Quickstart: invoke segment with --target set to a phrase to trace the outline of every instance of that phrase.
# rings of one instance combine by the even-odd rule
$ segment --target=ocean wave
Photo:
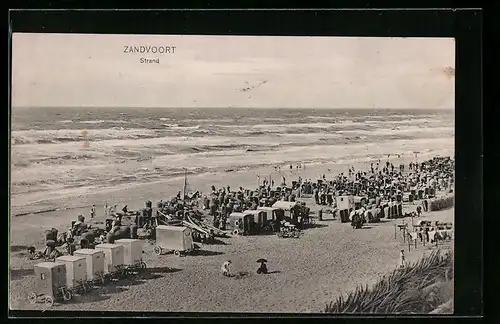
[[[104,123],[113,124],[125,124],[130,122],[126,120],[117,120],[113,119],[111,120],[90,120],[78,121],[78,123],[83,124],[100,124]]]
[[[76,129],[46,130],[13,131],[11,135],[12,144],[16,145],[33,144],[54,144],[71,142],[94,141],[113,139],[130,139],[153,138],[157,136],[157,134],[154,130],[144,129],[105,128],[107,129],[94,129],[90,130]]]
[[[454,134],[454,127],[431,127],[411,126],[407,126],[403,127],[399,126],[391,129],[384,128],[380,128],[368,130],[367,129],[345,130],[342,132],[345,134],[349,133],[352,134],[360,134],[378,136],[384,135],[393,136],[403,136],[403,134],[407,136],[412,135],[421,134],[425,134],[426,136],[430,136],[433,134],[439,135],[440,134]]]
[[[101,187],[108,188],[119,184],[149,182],[183,175],[186,167],[189,174],[198,174],[206,172],[224,172],[228,170],[244,171],[262,167],[269,167],[297,163],[344,163],[348,164],[361,161],[373,161],[377,159],[385,159],[388,154],[402,154],[413,157],[413,151],[420,151],[419,157],[429,154],[446,150],[453,152],[453,138],[440,138],[438,139],[423,139],[384,141],[376,143],[357,143],[324,145],[290,146],[280,146],[272,148],[264,146],[251,146],[246,149],[237,147],[224,151],[202,152],[207,148],[192,146],[193,152],[159,156],[141,163],[133,162],[129,159],[121,164],[111,164],[109,160],[97,159],[92,160],[94,164],[86,166],[79,163],[72,166],[67,165],[45,166],[34,165],[26,170],[12,170],[13,194],[19,194],[47,190],[47,185],[51,188],[64,188]]]
[[[66,155],[51,157],[36,158],[31,161],[31,162],[35,163],[52,164],[61,164],[71,160],[75,161],[88,160],[94,159],[96,157],[89,154],[77,154],[79,155],[66,154]]]
[[[432,132],[441,131],[444,125],[450,125],[437,120],[422,118],[408,121],[376,121],[356,122],[350,119],[332,123],[321,122],[313,123],[308,122],[283,124],[227,125],[217,125],[213,124],[201,125],[193,125],[177,123],[173,124],[163,124],[163,127],[151,126],[147,128],[132,128],[128,129],[118,126],[85,130],[80,129],[41,130],[12,131],[12,145],[35,144],[52,144],[87,141],[92,142],[111,140],[160,139],[165,137],[174,138],[180,138],[186,136],[198,139],[203,136],[232,138],[230,137],[252,137],[279,136],[285,134],[311,134],[353,132],[357,132],[364,135],[368,133],[375,134],[391,133],[398,130],[402,132],[412,132],[417,127]]]
[[[198,129],[202,126],[198,125],[190,126],[177,125],[179,126],[169,127],[172,129],[187,130],[191,130]]]
[[[79,121],[79,123],[84,124],[97,124],[104,123],[107,121],[101,120],[88,120],[84,121]]]
[[[193,136],[201,136],[212,135],[216,135],[217,133],[217,131],[213,130],[196,130],[190,133]]]
[[[169,129],[176,129],[187,130],[198,129],[202,126],[201,125],[187,126],[188,125],[176,124],[170,124],[164,123],[163,126]]]

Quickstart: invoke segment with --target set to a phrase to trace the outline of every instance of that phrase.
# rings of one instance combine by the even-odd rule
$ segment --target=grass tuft
[[[395,270],[391,274],[380,279],[371,289],[366,285],[359,285],[354,292],[349,293],[346,297],[340,297],[326,305],[324,313],[362,313],[385,314],[427,314],[443,305],[451,305],[452,296],[453,260],[452,254],[448,251],[443,253],[439,250],[435,250],[428,256],[424,257],[417,262]],[[447,310],[452,309],[448,306]]]

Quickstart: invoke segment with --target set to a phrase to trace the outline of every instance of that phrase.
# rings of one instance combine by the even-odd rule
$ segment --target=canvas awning
[[[289,210],[297,206],[297,202],[279,201],[278,201],[271,207],[275,208],[279,208],[285,210]]]

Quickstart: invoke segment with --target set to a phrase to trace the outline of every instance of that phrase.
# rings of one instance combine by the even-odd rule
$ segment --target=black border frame
[[[450,317],[479,316],[483,313],[483,292],[482,244],[483,234],[482,98],[482,10],[419,10],[359,10],[278,10],[201,10],[123,11],[93,10],[21,11],[9,11],[9,43],[11,38],[10,32],[69,33],[164,34],[239,35],[347,36],[392,37],[454,37],[456,41],[456,104],[455,108],[456,206],[455,277],[455,314]],[[255,317],[268,318],[273,316],[289,317],[285,314],[176,313],[92,312],[30,311],[9,311],[9,316],[20,317],[137,317]],[[391,317],[406,318],[394,315],[355,315],[342,317],[384,318]],[[339,317],[333,314],[311,315],[289,314],[300,317]],[[10,109],[10,69],[9,65],[9,113]],[[474,215],[474,221],[467,221],[470,215]],[[424,315],[411,317],[429,317]],[[9,45],[9,60],[11,55]]]

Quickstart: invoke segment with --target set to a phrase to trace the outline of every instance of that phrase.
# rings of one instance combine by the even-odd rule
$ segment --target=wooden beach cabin
[[[233,229],[232,234],[235,235],[247,235],[251,234],[254,226],[254,215],[250,213],[244,212],[234,212],[230,214],[229,219],[230,227]]]

